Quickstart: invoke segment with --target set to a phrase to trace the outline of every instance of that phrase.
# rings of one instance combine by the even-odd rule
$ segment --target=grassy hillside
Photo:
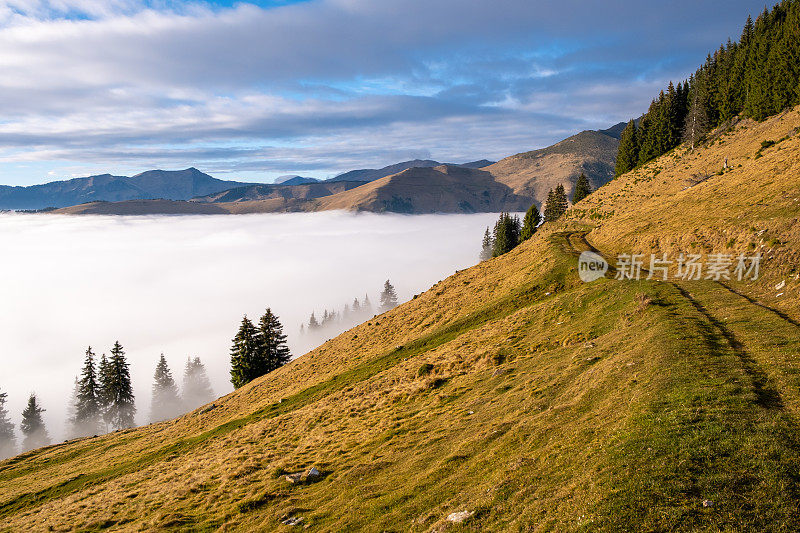
[[[345,333],[276,372],[177,420],[33,451],[0,464],[0,530],[286,530],[283,520],[302,518],[301,525],[322,531],[361,529],[375,531],[483,530],[496,531],[797,530],[800,462],[800,312],[798,292],[800,113],[796,110],[762,123],[743,122],[691,154],[680,149],[610,183],[571,209],[565,222],[543,228],[536,236],[508,254],[453,275],[407,303]],[[701,281],[672,282],[599,280],[586,285],[577,278],[576,254],[593,246],[610,258],[621,252],[680,251],[763,252],[763,279],[748,283]],[[323,473],[319,481],[291,485],[283,475],[315,466]],[[447,521],[448,514],[464,511],[470,515],[461,525]],[[727,156],[731,169],[718,174]],[[764,140],[781,141],[762,149]]]

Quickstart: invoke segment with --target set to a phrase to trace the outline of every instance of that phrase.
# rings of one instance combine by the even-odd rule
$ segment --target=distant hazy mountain
[[[362,185],[366,182],[357,181],[323,182],[314,181],[310,183],[292,185],[287,182],[280,184],[260,184],[248,185],[199,197],[193,198],[190,202],[199,203],[212,203],[216,204],[227,203],[266,202],[275,207],[279,206],[287,210],[291,207],[307,201],[344,192]]]
[[[302,185],[312,183],[316,183],[322,181],[315,178],[304,177],[297,175],[288,175],[284,176],[281,176],[275,180],[274,184],[287,185]]]
[[[48,207],[65,207],[88,202],[101,201],[115,202],[120,201],[146,199],[188,200],[194,197],[217,192],[248,184],[241,182],[218,180],[194,168],[179,171],[152,170],[129,177],[106,174],[25,187],[0,186],[0,209],[40,209]]]
[[[415,160],[402,162],[387,166],[380,169],[362,169],[349,171],[325,181],[372,181],[401,172],[410,168],[431,168],[443,165],[443,163],[432,160]],[[491,164],[494,162],[483,159],[482,160],[460,164],[448,164],[448,166],[460,166],[468,168],[482,168]]]

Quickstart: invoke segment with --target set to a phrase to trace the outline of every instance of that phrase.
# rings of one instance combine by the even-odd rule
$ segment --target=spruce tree
[[[27,405],[22,414],[22,419],[20,428],[24,436],[22,445],[23,451],[26,451],[48,445],[50,441],[41,415],[45,410],[41,408],[35,394],[30,395]]]
[[[13,456],[16,452],[16,438],[13,424],[10,419],[8,411],[6,408],[7,394],[0,392],[0,460]]]
[[[72,433],[75,437],[94,435],[101,431],[102,408],[101,401],[102,392],[97,369],[94,360],[95,355],[89,346],[85,353],[84,364],[77,385],[72,423]]]
[[[163,353],[162,353],[156,366],[154,377],[154,382],[152,388],[150,422],[156,422],[171,419],[181,414],[182,410],[181,400],[178,391],[178,389]]]
[[[493,239],[488,227],[487,227],[482,241],[481,250],[479,257],[479,261],[485,261],[492,258],[493,248]]]
[[[354,315],[356,315],[360,313],[362,309],[360,304],[357,298],[355,298],[352,304],[352,311]]]
[[[205,367],[198,356],[193,359],[189,357],[185,366],[182,387],[182,394],[184,406],[190,410],[205,404],[209,402],[215,398]]]
[[[635,168],[638,163],[639,141],[636,124],[634,120],[630,120],[621,135],[615,169],[615,176],[621,175]]]
[[[568,206],[568,202],[563,184],[559,184],[556,189],[549,192],[544,211],[544,218],[545,222],[553,222],[559,219],[566,211]]]
[[[239,388],[259,376],[256,374],[259,363],[258,360],[259,355],[258,350],[258,333],[252,322],[245,316],[235,337],[231,348],[231,382],[235,388]]]
[[[123,348],[117,340],[111,350],[107,364],[108,382],[103,384],[106,388],[106,396],[109,402],[107,409],[107,419],[112,428],[116,430],[134,427],[136,409],[129,368]]]
[[[361,307],[363,310],[364,314],[368,316],[368,315],[372,314],[373,308],[372,310],[372,305],[369,299],[368,295],[365,294],[365,296],[362,302]]]
[[[578,202],[591,194],[592,190],[588,180],[584,173],[582,172],[579,177],[577,181],[573,192],[573,196],[572,203],[574,204]]]
[[[496,224],[493,233],[493,256],[497,257],[510,251],[518,245],[520,241],[521,226],[518,217],[511,217],[509,213],[502,212]]]
[[[397,295],[395,290],[389,280],[385,280],[384,288],[380,295],[380,313],[386,312],[392,309],[398,305]]]
[[[258,339],[260,355],[260,359],[264,360],[263,373],[259,368],[259,376],[272,371],[288,363],[291,359],[291,355],[286,341],[287,337],[283,333],[283,327],[278,317],[268,307],[259,321],[258,332]]]
[[[67,411],[66,428],[65,432],[66,440],[70,440],[75,438],[79,438],[83,436],[82,432],[79,427],[75,424],[77,408],[77,399],[79,394],[80,380],[78,376],[76,376],[73,381],[73,389],[67,407]]]
[[[534,203],[528,210],[523,220],[522,227],[520,233],[520,241],[526,240],[532,237],[535,233],[541,221],[541,216],[538,208]]]
[[[113,385],[112,369],[105,354],[102,354],[97,370],[97,380],[99,389],[97,398],[101,413],[101,418],[107,432],[111,422],[110,420],[111,412],[110,407],[113,402],[114,393],[112,389]]]
[[[314,314],[313,310],[309,319],[308,328],[309,331],[313,331],[319,329],[320,325],[315,316],[315,312]]]

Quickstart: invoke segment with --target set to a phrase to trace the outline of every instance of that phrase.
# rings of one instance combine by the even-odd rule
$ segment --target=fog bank
[[[179,383],[187,357],[201,357],[217,396],[230,391],[228,364],[230,342],[244,313],[256,320],[268,305],[281,318],[295,357],[309,347],[298,331],[313,310],[318,314],[367,295],[376,307],[384,281],[391,278],[401,303],[457,270],[476,264],[484,229],[495,222],[496,214],[399,216],[329,212],[309,214],[155,217],[112,217],[0,214],[0,249],[4,250],[0,270],[0,391],[8,393],[8,408],[17,427],[28,395],[35,390],[45,410],[45,421],[54,443],[64,438],[66,414],[75,375],[79,374],[85,349],[90,344],[97,354],[106,353],[118,339],[128,355],[138,407],[137,423],[148,423],[153,372],[162,352]]]

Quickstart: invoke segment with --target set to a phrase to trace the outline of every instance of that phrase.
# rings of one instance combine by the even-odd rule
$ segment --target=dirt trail
[[[666,282],[704,318],[708,328],[710,343],[719,345],[716,349],[728,348],[740,361],[743,370],[749,378],[759,406],[769,409],[782,409],[789,403],[792,411],[800,414],[800,380],[794,370],[800,362],[792,347],[800,345],[799,324],[790,317],[719,281],[701,280],[680,282],[670,281]],[[586,239],[589,231],[563,232],[564,245],[571,255],[578,256],[584,251],[591,251],[604,257],[610,266],[605,278],[615,278],[616,272],[611,261]],[[728,301],[729,297],[737,298],[735,302]],[[643,268],[642,272],[647,276],[648,270]]]

